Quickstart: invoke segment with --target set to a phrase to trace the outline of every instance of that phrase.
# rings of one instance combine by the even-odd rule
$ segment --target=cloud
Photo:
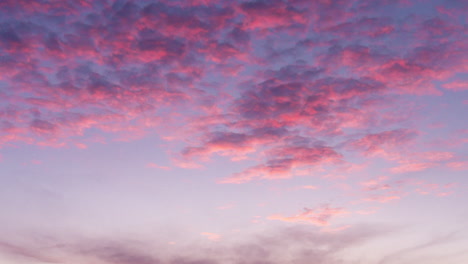
[[[19,258],[18,261],[25,261],[21,263],[26,263],[32,261],[44,262],[49,263],[58,263],[58,260],[56,258],[50,257],[45,254],[41,253],[37,247],[33,248],[26,247],[20,246],[6,242],[0,241],[0,252],[5,253],[14,257]]]
[[[307,189],[314,190],[318,189],[318,187],[313,185],[305,185],[300,187],[303,189]]]
[[[56,263],[66,262],[71,264],[87,262],[94,262],[114,264],[197,264],[240,263],[253,264],[264,263],[275,264],[292,262],[300,264],[304,264],[312,262],[331,264],[348,263],[342,257],[341,252],[364,244],[372,239],[388,233],[392,228],[372,225],[358,225],[350,227],[341,227],[339,232],[335,231],[323,232],[308,226],[293,225],[285,228],[271,228],[241,239],[234,237],[226,242],[212,243],[208,245],[201,243],[189,243],[185,245],[148,242],[140,239],[128,237],[123,239],[99,239],[55,238],[48,242],[60,246],[52,247],[41,247],[31,246],[27,243],[8,244],[4,242],[0,245],[0,251],[11,253],[15,263],[30,263],[32,255],[34,260]],[[23,259],[24,255],[25,251],[28,259]],[[37,259],[37,255],[44,256]]]
[[[368,197],[363,199],[365,201],[370,202],[374,202],[385,203],[396,200],[400,200],[401,198],[400,196],[396,195],[372,195]]]
[[[273,0],[275,1],[253,0],[255,1],[247,1],[240,4],[240,9],[246,16],[245,28],[250,29],[265,29],[281,27],[289,27],[295,25],[300,25],[307,22],[305,13],[300,11],[292,6],[288,5],[286,2]]]
[[[388,184],[383,182],[388,181],[388,177],[382,176],[380,177],[359,183],[366,189],[364,190],[368,191],[383,190],[387,190],[391,188],[392,187]]]
[[[395,130],[386,131],[378,133],[369,134],[355,141],[350,144],[351,147],[356,149],[361,150],[366,154],[370,155],[381,154],[386,154],[386,150],[394,148],[403,145],[405,145],[415,138],[417,132],[406,129],[397,129]]]
[[[152,253],[147,254],[129,244],[123,243],[114,242],[108,241],[110,242],[103,243],[95,242],[90,245],[79,245],[69,246],[68,250],[75,251],[74,253],[77,255],[82,256],[104,262],[105,263],[128,264],[158,264],[162,263],[159,259],[151,254]]]
[[[333,208],[328,205],[324,205],[315,209],[304,208],[304,212],[296,215],[292,216],[272,215],[267,218],[273,220],[277,220],[285,222],[300,223],[306,223],[315,225],[320,226],[328,226],[331,219],[337,216],[341,216],[350,213],[342,208]]]
[[[381,176],[379,177],[375,177],[359,183],[360,186],[362,186],[362,191],[360,195],[364,197],[359,201],[368,202],[372,202],[385,203],[402,199],[407,193],[405,189],[406,185],[410,182],[403,180],[392,180],[386,176]],[[365,210],[361,212],[362,214],[373,213],[377,212],[374,208],[370,210]]]
[[[434,166],[434,164],[430,163],[408,163],[410,164],[405,164],[395,167],[394,167],[389,170],[393,173],[406,173],[411,172],[422,171]]]
[[[217,241],[221,239],[221,235],[216,233],[204,232],[202,232],[201,235],[206,237],[209,240],[213,241]]]
[[[461,17],[468,8],[462,1],[442,1],[439,6],[407,1],[329,1],[283,0],[220,1],[208,0],[186,1],[20,1],[5,0],[0,3],[0,147],[22,144],[55,147],[75,146],[82,149],[97,142],[137,140],[150,134],[174,141],[177,149],[168,149],[175,165],[186,168],[199,168],[219,158],[236,162],[237,172],[221,172],[218,183],[243,183],[311,176],[325,180],[348,179],[354,182],[356,172],[344,168],[360,162],[353,159],[366,159],[372,169],[376,158],[385,158],[390,172],[400,174],[445,167],[452,170],[466,170],[466,163],[444,147],[437,151],[428,151],[425,146],[425,130],[416,117],[424,100],[465,90],[466,82],[460,76],[466,71],[467,49]],[[386,179],[372,179],[361,184],[349,183],[350,188],[356,188],[361,201],[386,202],[399,200],[406,194],[399,185]],[[276,215],[277,220],[325,225],[341,208],[310,208],[294,216]],[[133,260],[142,262],[159,261],[148,256]],[[165,169],[169,167],[148,162],[147,167]],[[464,141],[458,137],[449,143],[455,146]],[[127,252],[128,258],[114,261],[131,261],[133,252]],[[99,256],[111,261],[113,254]],[[181,263],[193,261],[180,258]],[[408,12],[400,12],[403,5]]]
[[[457,232],[451,232],[440,235],[434,236],[426,240],[428,242],[423,242],[419,244],[414,246],[410,246],[394,252],[384,257],[378,262],[379,264],[394,263],[399,263],[397,261],[404,261],[413,255],[417,255],[419,253],[417,252],[426,251],[424,259],[422,257],[422,261],[429,261],[428,256],[434,256],[438,255],[433,253],[436,251],[430,249],[436,246],[441,246],[445,244],[449,244],[454,241],[461,239]],[[457,257],[458,254],[454,254],[450,257]],[[431,257],[432,260],[434,257]]]
[[[236,163],[237,173],[225,172],[217,179],[221,183],[241,183],[312,176],[325,180],[350,179],[345,183],[362,201],[383,203],[402,199],[406,193],[403,184],[383,177],[364,180],[353,178],[359,173],[345,168],[361,162],[354,159],[366,159],[373,170],[375,158],[384,158],[390,173],[401,174],[439,168],[464,171],[468,164],[447,148],[463,145],[466,140],[459,136],[441,141],[437,151],[429,151],[425,141],[426,131],[415,114],[426,117],[420,108],[423,103],[466,91],[467,52],[466,27],[462,19],[468,9],[468,5],[462,0],[442,1],[425,5],[420,1],[321,0],[171,1],[167,0],[153,1],[52,1],[2,0],[0,6],[0,148],[24,144],[53,147],[75,146],[83,149],[97,142],[136,140],[150,134],[174,141],[178,150],[170,148],[176,166],[188,168],[200,167],[220,156]],[[281,234],[285,244],[298,239],[313,246],[313,250],[302,249],[297,260],[276,258],[278,248],[253,241],[253,246],[237,250],[254,257],[239,263],[308,263],[307,258],[326,263],[337,263],[331,250],[340,248],[340,242],[333,237],[291,229],[292,234]],[[134,249],[130,245],[104,244],[84,251],[95,261],[121,263],[165,263],[157,252]],[[324,206],[305,210],[293,216],[275,215],[275,220],[325,226],[337,216],[344,215],[346,209]],[[442,183],[420,183],[415,190],[422,194],[447,195],[453,190]],[[43,253],[32,252],[11,244],[3,244],[4,251],[40,260]],[[188,256],[173,256],[169,263],[226,263],[218,259],[192,258]],[[314,247],[321,243],[330,246],[330,252],[323,253]],[[169,167],[147,162],[146,167],[162,169]],[[346,237],[353,228],[347,228],[343,236],[353,242],[355,237]],[[321,237],[323,241],[313,241],[313,235]],[[265,240],[273,243],[275,234]]]
[[[162,166],[155,163],[149,162],[151,163],[147,163],[146,166],[148,168],[154,168],[158,169],[169,170],[170,168],[166,166]]]
[[[299,136],[311,139],[319,138],[339,157],[341,150],[328,142],[347,141],[355,132],[368,135],[353,144],[356,148],[367,153],[381,151],[399,140],[406,141],[413,128],[406,128],[394,106],[399,102],[391,94],[411,94],[438,93],[431,82],[443,80],[445,89],[456,90],[463,86],[461,81],[444,81],[460,71],[466,58],[459,20],[446,15],[461,9],[453,4],[432,11],[432,18],[417,16],[395,19],[395,9],[407,4],[401,1],[372,3],[368,1],[261,1],[215,1],[201,0],[188,3],[168,1],[120,1],[108,6],[101,2],[71,1],[31,3],[2,1],[3,16],[0,45],[5,51],[0,64],[7,104],[16,106],[18,114],[6,118],[11,136],[1,131],[2,144],[10,142],[61,146],[83,144],[88,141],[86,131],[98,131],[111,140],[130,140],[141,137],[156,127],[160,135],[179,129],[185,133],[177,139],[188,144],[177,159],[179,164],[206,162],[214,155],[230,156],[233,160],[247,159],[253,154],[268,155],[289,144],[287,138]],[[279,158],[270,157],[265,161],[247,170],[265,172],[277,165],[285,168],[282,177],[287,177],[288,169],[308,163],[296,157],[290,163],[277,151]],[[192,130],[201,121],[215,116],[227,117],[219,123],[206,125],[198,130]],[[8,106],[0,105],[0,112],[8,112]],[[186,143],[186,134],[193,135],[193,139]],[[374,131],[373,127],[380,127],[388,132]],[[225,82],[219,79],[219,75],[226,75]],[[399,111],[407,114],[406,108]]]
[[[457,184],[452,183],[446,184],[429,183],[424,181],[418,181],[413,184],[417,186],[416,192],[423,195],[432,195],[436,196],[441,197],[447,196],[453,193],[455,191],[453,189],[457,187]]]
[[[448,167],[454,170],[468,170],[468,161],[454,161],[456,162],[451,162],[447,164],[447,168]]]
[[[361,37],[365,36],[371,38],[383,37],[387,35],[392,33],[395,29],[392,19],[389,17],[373,17],[371,18],[367,17],[363,17],[356,20],[348,21],[331,27],[327,29],[327,30],[343,37],[350,37],[357,36]]]
[[[53,124],[47,121],[38,119],[34,119],[30,124],[31,129],[36,132],[38,133],[42,133],[47,134],[47,133],[52,134],[56,131],[56,126]]]
[[[456,81],[444,84],[443,85],[444,88],[450,90],[457,91],[461,91],[468,90],[468,81],[463,81],[459,80],[461,81]]]
[[[220,183],[244,183],[256,179],[283,179],[293,177],[292,170],[298,168],[330,163],[339,163],[342,156],[331,148],[319,146],[312,147],[299,146],[295,147],[282,147],[274,148],[266,152],[267,157],[269,157],[264,164],[258,165],[247,169],[239,173],[233,175],[220,181]]]

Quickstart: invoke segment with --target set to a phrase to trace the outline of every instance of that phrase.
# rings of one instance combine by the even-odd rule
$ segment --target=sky
[[[458,0],[62,0],[1,0],[0,5],[0,264],[348,264],[468,264],[468,135],[468,1]]]

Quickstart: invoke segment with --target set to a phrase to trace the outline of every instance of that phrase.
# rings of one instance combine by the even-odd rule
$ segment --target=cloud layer
[[[385,206],[416,196],[442,199],[453,194],[465,184],[450,176],[467,170],[466,147],[466,124],[460,121],[466,109],[468,46],[466,18],[468,3],[460,0],[406,1],[336,0],[232,0],[78,0],[2,0],[0,6],[0,162],[15,155],[2,151],[29,147],[77,149],[84,152],[89,148],[119,141],[131,142],[152,137],[161,139],[169,161],[142,160],[142,170],[169,173],[198,169],[202,173],[219,161],[217,175],[209,180],[221,190],[238,190],[252,186],[270,188],[272,183],[290,182],[303,187],[295,196],[307,191],[322,194],[290,204],[291,210],[265,211],[256,221],[296,226],[290,229],[256,237],[242,244],[201,250],[205,255],[175,254],[163,255],[125,243],[104,241],[94,244],[58,242],[50,254],[37,248],[8,241],[0,242],[0,250],[26,261],[61,262],[64,254],[96,263],[138,264],[205,264],[346,263],[336,252],[374,236],[371,229],[356,230],[353,225],[334,226],[337,219],[374,214]],[[207,230],[197,230],[208,242],[220,243],[226,236]],[[220,201],[228,212],[237,201]],[[279,197],[292,195],[280,187]],[[43,163],[35,159],[29,163],[39,166]],[[281,255],[283,247],[293,253]],[[322,228],[319,233],[309,228]]]

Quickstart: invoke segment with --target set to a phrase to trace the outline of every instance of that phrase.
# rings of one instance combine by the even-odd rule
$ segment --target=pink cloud
[[[447,163],[447,167],[451,168],[450,169],[462,171],[463,170],[468,170],[468,161],[455,161],[457,162],[453,162]]]
[[[363,197],[356,203],[365,202],[373,202],[386,203],[395,200],[399,200],[407,194],[406,187],[410,182],[409,180],[391,180],[391,178],[386,176],[379,176],[381,177],[372,178],[365,181],[360,182],[359,185],[363,187],[361,192],[356,194]],[[374,207],[369,213],[375,212]],[[366,209],[361,213],[365,214]]]
[[[7,0],[0,3],[5,22],[0,33],[1,63],[0,147],[21,143],[53,147],[75,146],[84,149],[95,142],[132,141],[152,133],[172,140],[182,151],[174,156],[174,165],[185,168],[200,168],[218,156],[249,166],[239,165],[239,173],[221,175],[221,183],[235,183],[314,176],[322,180],[340,180],[340,186],[348,191],[361,188],[367,201],[385,202],[402,198],[401,185],[382,177],[356,183],[353,174],[366,174],[353,164],[356,152],[372,157],[379,156],[396,163],[390,170],[394,174],[421,171],[437,166],[457,170],[466,170],[466,162],[458,160],[454,152],[413,150],[421,142],[413,109],[418,107],[402,99],[409,94],[424,101],[419,95],[443,95],[434,85],[440,82],[445,90],[465,91],[466,81],[454,79],[461,72],[466,72],[466,47],[464,26],[460,21],[461,10],[444,6],[427,16],[414,9],[415,15],[396,19],[391,9],[402,6],[402,1],[245,1],[160,1],[153,3],[120,2],[113,5],[87,1],[47,1],[40,3]],[[276,216],[286,221],[325,223],[335,212],[328,208],[311,209],[292,217]],[[148,162],[145,167],[168,170],[166,166]],[[28,23],[9,23],[23,18],[28,17]],[[461,145],[463,139],[453,139],[451,145]],[[60,16],[61,23],[56,26],[55,15]],[[372,167],[374,159],[369,159],[368,166]],[[440,194],[451,192],[444,189]]]
[[[446,89],[456,91],[461,91],[468,90],[468,81],[463,81],[460,80],[456,81],[448,83],[441,85]]]
[[[364,151],[365,154],[372,154],[370,155],[379,154],[386,154],[389,149],[393,149],[396,147],[408,144],[412,140],[414,139],[417,134],[416,132],[411,130],[405,129],[399,129],[395,130],[387,131],[373,134],[369,134],[351,143],[350,146],[353,148]]]
[[[220,235],[216,233],[202,232],[201,235],[205,237],[209,240],[214,241],[219,241],[221,239],[221,235]]]
[[[373,17],[374,18],[364,17],[354,21],[341,23],[332,27],[328,28],[327,30],[339,35],[343,37],[353,37],[357,36],[361,37],[365,36],[373,38],[380,37],[390,34],[395,30],[395,26],[391,23],[394,22],[388,17],[383,17],[379,18]]]
[[[378,210],[380,208],[371,207],[373,208],[369,208],[364,210],[360,210],[356,211],[356,213],[362,215],[366,215],[375,214]]]
[[[217,156],[237,162],[239,173],[221,172],[220,183],[237,183],[311,176],[318,180],[337,181],[337,186],[347,192],[359,192],[358,196],[366,201],[387,202],[401,199],[409,185],[387,177],[366,178],[370,170],[378,170],[374,157],[382,157],[394,163],[388,171],[398,174],[421,171],[434,167],[452,170],[467,170],[468,164],[456,155],[466,141],[461,135],[450,139],[441,128],[437,151],[427,151],[424,139],[424,129],[415,115],[421,102],[444,100],[449,97],[419,97],[466,90],[467,83],[458,77],[467,71],[466,27],[463,20],[467,10],[461,1],[447,1],[418,8],[422,1],[320,0],[270,0],[223,1],[209,0],[179,1],[48,1],[0,0],[1,27],[0,34],[0,99],[0,147],[5,148],[23,144],[51,147],[75,146],[84,149],[98,142],[131,141],[151,135],[165,137],[178,147],[163,148],[174,154],[175,166],[191,169],[203,167]],[[270,219],[326,226],[336,216],[347,214],[345,209],[323,206],[291,216],[275,215]],[[158,259],[129,249],[110,246],[91,252],[102,262],[158,263]],[[415,192],[444,196],[453,191],[443,183],[420,183]],[[145,167],[166,170],[171,168],[148,162]],[[364,166],[357,165],[356,159],[367,159]],[[423,114],[432,122],[441,117]],[[316,185],[303,185],[303,189],[316,190]],[[177,259],[174,263],[202,263]],[[21,253],[17,248],[3,245],[8,250]],[[217,237],[212,233],[202,233],[209,238]],[[445,128],[450,129],[453,124],[448,121]],[[404,179],[411,183],[410,173]],[[459,148],[449,153],[448,147]],[[437,90],[439,82],[444,90]]]
[[[149,168],[154,168],[158,169],[169,170],[170,168],[166,166],[162,166],[155,163],[149,162],[151,163],[146,164],[146,167]]]
[[[391,188],[389,184],[385,183],[388,179],[388,177],[384,176],[382,176],[380,177],[366,181],[360,183],[365,189],[367,191],[383,190],[387,190]]]
[[[301,24],[307,22],[305,14],[295,10],[287,8],[287,4],[280,1],[275,0],[268,3],[261,1],[244,2],[240,6],[240,10],[247,16],[246,23],[246,28],[251,29],[262,29],[280,27],[285,27],[290,26],[296,24]]]
[[[318,187],[313,185],[305,185],[300,187],[303,189],[315,190],[319,188]]]
[[[385,203],[396,200],[400,200],[401,198],[400,196],[396,195],[372,195],[372,196],[365,198],[362,200],[369,202],[374,202]]]
[[[325,205],[314,209],[304,208],[304,211],[302,213],[292,216],[272,215],[267,218],[273,220],[277,220],[285,222],[300,223],[306,223],[315,225],[320,226],[325,226],[329,225],[331,220],[336,217],[345,215],[349,213],[349,212],[342,208],[333,208],[328,205]]]
[[[263,164],[253,167],[247,169],[242,172],[233,175],[220,181],[220,183],[243,183],[251,181],[255,179],[283,179],[290,178],[294,176],[292,172],[293,168],[298,168],[330,163],[339,163],[342,156],[329,147],[305,147],[300,146],[296,147],[282,147],[271,149],[266,153],[270,158]]]
[[[87,147],[87,145],[82,143],[75,143],[75,146],[81,149],[86,149]]]
[[[407,164],[403,164],[399,166],[391,168],[390,171],[393,173],[404,173],[421,171],[425,170],[434,166],[436,165],[432,163],[409,163]]]
[[[455,154],[451,152],[437,151],[429,151],[427,152],[419,152],[409,153],[401,152],[397,154],[393,154],[391,159],[397,161],[399,165],[390,169],[391,172],[396,174],[421,171],[438,166],[445,162],[455,159]]]
[[[56,125],[44,120],[34,119],[30,124],[30,129],[36,133],[46,135],[52,135],[57,131],[57,127]]]
[[[322,228],[321,231],[323,232],[330,233],[334,233],[341,232],[352,227],[352,225],[343,225],[345,226],[334,227],[336,228],[332,228],[326,227],[328,228]]]
[[[444,184],[430,183],[423,181],[418,181],[413,184],[417,186],[418,187],[414,190],[418,193],[424,195],[432,195],[440,197],[442,197],[450,195],[454,192],[454,188],[456,188],[458,184],[452,183]]]
[[[182,154],[185,159],[189,159],[194,156],[196,157],[200,157],[206,161],[213,153],[219,153],[227,155],[233,155],[242,156],[248,153],[256,150],[251,146],[250,140],[254,140],[254,138],[249,138],[247,135],[239,133],[213,133],[207,141],[204,146],[200,147],[189,147],[184,150]]]
[[[226,203],[228,204],[221,205],[216,208],[219,210],[225,210],[233,208],[236,206],[235,203]]]
[[[455,157],[454,153],[448,152],[442,152],[438,151],[440,152],[426,152],[416,154],[418,155],[423,159],[430,161],[433,161],[437,162],[449,160]]]
[[[31,160],[31,164],[38,165],[42,164],[42,161],[41,160],[37,160],[33,159],[35,160]]]

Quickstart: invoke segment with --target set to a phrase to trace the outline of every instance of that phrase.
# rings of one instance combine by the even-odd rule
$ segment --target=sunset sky
[[[0,0],[0,264],[435,264],[468,264],[468,1],[460,0],[83,0]]]

